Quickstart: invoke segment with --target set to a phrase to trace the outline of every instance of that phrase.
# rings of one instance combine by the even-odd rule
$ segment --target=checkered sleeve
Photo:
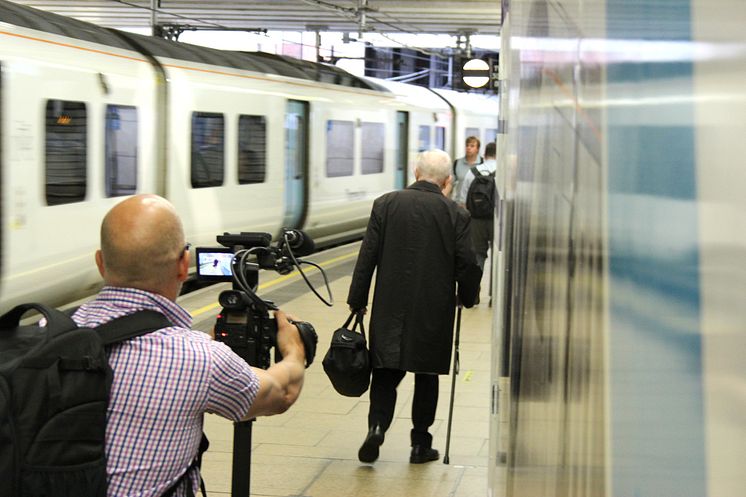
[[[259,379],[252,369],[244,360],[234,353],[223,343],[216,341],[211,341],[212,368],[207,403],[207,412],[214,413],[233,421],[238,421],[245,417],[256,397],[259,387]]]

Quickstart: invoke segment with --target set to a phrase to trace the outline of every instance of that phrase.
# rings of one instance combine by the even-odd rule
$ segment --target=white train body
[[[171,199],[182,217],[189,242],[195,245],[215,245],[215,236],[224,232],[261,231],[275,234],[284,226],[304,229],[322,245],[362,236],[374,197],[407,184],[407,171],[419,150],[439,147],[456,156],[462,154],[466,127],[492,137],[497,127],[498,101],[478,95],[465,96],[401,84],[357,78],[334,68],[267,55],[225,52],[115,32],[0,0],[0,116],[2,184],[2,277],[0,281],[0,310],[29,299],[57,304],[90,292],[101,282],[92,258],[99,244],[99,225],[104,214],[127,194],[154,192]],[[212,149],[207,133],[195,142],[195,126],[223,131]],[[264,135],[260,147],[239,145],[255,136],[242,131],[242,123]],[[77,168],[66,169],[74,150],[84,155]],[[346,79],[346,85],[314,80]],[[132,149],[110,151],[121,143]],[[307,76],[316,69],[321,77]],[[62,166],[50,165],[56,159]]]

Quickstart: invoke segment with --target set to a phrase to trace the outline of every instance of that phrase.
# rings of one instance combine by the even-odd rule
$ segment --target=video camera
[[[311,286],[300,267],[302,263],[313,265],[321,270],[325,280],[326,276],[318,265],[295,257],[312,254],[315,247],[313,240],[300,230],[283,228],[281,239],[272,247],[270,234],[259,232],[226,233],[217,236],[217,242],[224,246],[210,248],[200,247],[196,248],[198,279],[205,281],[232,282],[233,288],[220,293],[218,300],[222,308],[215,325],[215,339],[223,342],[251,365],[265,369],[270,368],[270,349],[277,344],[277,323],[268,311],[279,309],[272,301],[261,299],[256,293],[259,269],[270,269],[282,274],[289,274],[296,266],[306,282]],[[304,345],[307,368],[313,362],[317,343],[317,335],[312,325],[302,321],[290,321],[298,327]],[[275,350],[275,361],[280,360],[279,351]]]

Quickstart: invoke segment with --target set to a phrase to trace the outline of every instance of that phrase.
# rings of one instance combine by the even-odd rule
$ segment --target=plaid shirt
[[[213,340],[205,333],[191,330],[192,320],[188,312],[178,305],[162,296],[131,288],[104,287],[96,299],[76,310],[73,318],[79,326],[94,327],[115,318],[145,309],[154,310],[164,314],[174,326],[132,339],[115,346],[109,351],[109,362],[114,374],[107,419],[106,442],[108,497],[156,497],[161,495],[187,470],[197,453],[201,437],[204,412],[215,413],[236,422],[245,416],[259,389],[259,380],[248,364],[222,343]],[[190,479],[196,495],[199,480],[196,468]],[[185,486],[181,484],[176,496],[185,496]]]

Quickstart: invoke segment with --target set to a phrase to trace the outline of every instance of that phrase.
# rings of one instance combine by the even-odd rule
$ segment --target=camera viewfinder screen
[[[232,269],[231,265],[234,254],[231,252],[207,251],[197,251],[198,274],[201,276],[214,277],[225,277],[230,278],[232,275]]]

